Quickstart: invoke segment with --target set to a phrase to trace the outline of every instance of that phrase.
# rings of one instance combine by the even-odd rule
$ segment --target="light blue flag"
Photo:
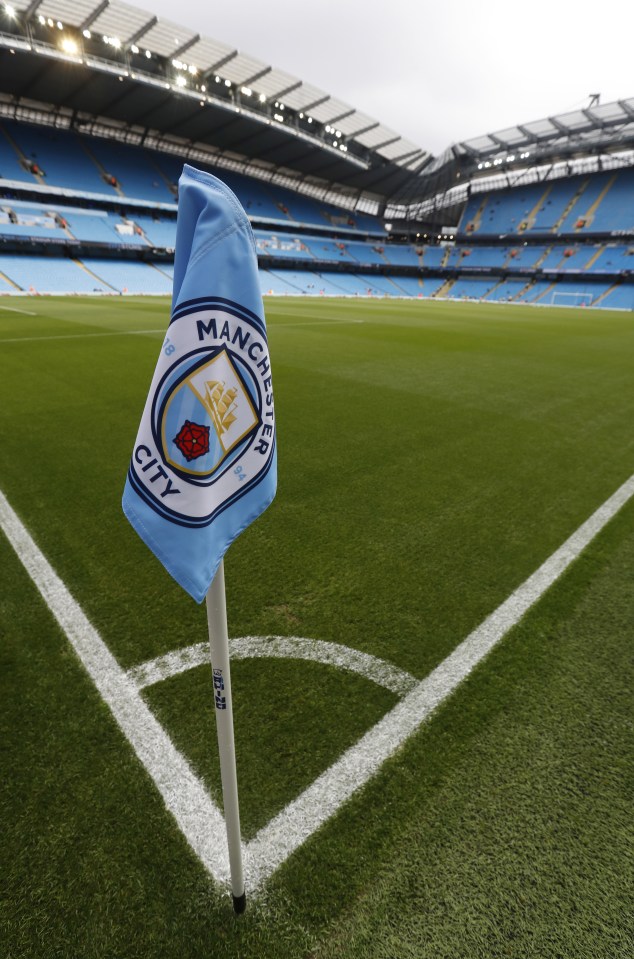
[[[271,503],[276,491],[276,441],[271,372],[254,240],[246,214],[234,194],[216,177],[186,165],[180,179],[171,323],[162,346],[133,451],[123,497],[123,510],[133,527],[173,577],[198,603],[203,601],[228,545]]]

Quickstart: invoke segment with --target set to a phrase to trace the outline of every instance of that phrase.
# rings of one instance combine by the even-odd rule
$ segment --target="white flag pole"
[[[246,906],[246,898],[243,868],[233,722],[225,590],[224,567],[222,560],[206,597],[213,680],[217,734],[219,751],[224,810],[226,824],[234,911],[241,914]]]

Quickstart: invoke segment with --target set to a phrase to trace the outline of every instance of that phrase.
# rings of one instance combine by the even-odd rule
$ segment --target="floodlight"
[[[229,79],[225,79],[225,81],[224,82],[226,87],[231,87],[231,82]]]
[[[308,123],[311,124],[313,122],[312,117],[308,117]]]
[[[252,95],[252,90],[248,87],[245,86],[241,87],[241,93],[247,97],[251,97]]]
[[[51,18],[47,18],[47,23],[49,27],[53,27],[54,26],[54,22]]]
[[[189,65],[187,69],[189,73],[193,76],[194,76],[198,73],[197,68],[193,65]]]
[[[221,78],[220,77],[216,75],[215,77],[215,81],[216,83],[220,83],[221,82]]]
[[[484,164],[480,163],[479,162],[478,167],[479,170],[482,169],[483,165]]]
[[[58,20],[56,24],[57,28],[60,30],[64,29],[63,28],[63,24],[62,22]]]
[[[201,85],[201,88],[200,88],[203,93],[206,92],[206,85]]]
[[[136,54],[140,53],[139,52],[139,47],[134,44],[132,44],[130,48],[131,53]]]
[[[150,59],[152,55],[150,51],[146,49],[145,54],[146,58]]]
[[[41,14],[38,16],[38,20],[41,25],[45,25],[46,23],[46,18],[42,15]]]
[[[328,125],[326,125],[325,130],[325,131],[328,135],[331,131],[331,127]]]
[[[13,18],[16,16],[16,11],[14,7],[10,4],[5,4],[4,8],[5,12],[8,17]]]
[[[261,93],[259,95],[259,101],[262,103],[266,102],[266,98],[265,94]]]
[[[335,149],[338,145],[337,140],[333,140],[332,143],[333,147],[335,147]]]
[[[184,87],[186,86],[186,82],[185,78],[181,75],[179,75],[176,79],[176,84],[180,87]]]
[[[280,114],[276,113],[275,115],[274,113],[274,119],[278,121],[278,122],[282,122],[284,121],[284,117]]]
[[[515,156],[513,155],[511,155],[507,157],[507,162],[512,162],[515,160]]]
[[[83,33],[84,38],[89,39],[91,39],[92,35],[90,30],[89,29],[85,29],[84,28]]]
[[[281,102],[280,103],[280,110],[284,111],[283,110],[285,109],[285,105]]]
[[[76,42],[73,38],[69,37],[63,37],[61,43],[61,49],[65,52],[69,54],[74,55],[78,53],[78,46]]]
[[[111,44],[118,50],[121,46],[121,41],[118,37],[114,37],[112,38],[111,39]]]

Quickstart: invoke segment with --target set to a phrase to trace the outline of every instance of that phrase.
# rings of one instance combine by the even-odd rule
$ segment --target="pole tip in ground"
[[[239,915],[245,912],[246,906],[246,893],[241,894],[243,895],[237,896],[233,895],[233,902],[234,912]]]

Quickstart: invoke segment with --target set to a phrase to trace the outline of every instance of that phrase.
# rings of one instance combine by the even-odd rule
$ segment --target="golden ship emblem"
[[[232,387],[225,389],[225,381],[205,381],[205,391],[204,404],[211,417],[218,436],[221,437],[237,419],[237,411],[238,405],[236,401],[238,393],[236,389]]]

